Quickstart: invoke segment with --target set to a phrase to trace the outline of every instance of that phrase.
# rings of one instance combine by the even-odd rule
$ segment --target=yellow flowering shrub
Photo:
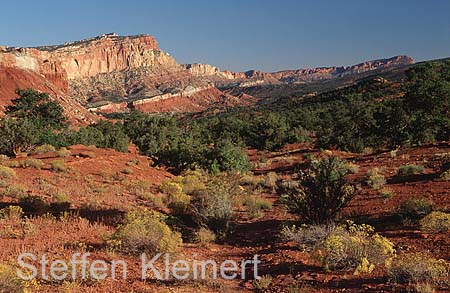
[[[426,216],[422,219],[420,221],[420,226],[422,230],[429,232],[445,232],[449,230],[450,230],[450,213],[446,213],[437,211],[435,211]]]
[[[111,240],[123,251],[128,253],[139,254],[145,252],[172,253],[176,252],[179,246],[182,242],[180,233],[171,230],[169,226],[165,222],[166,218],[163,214],[153,211],[143,210],[145,211],[134,211],[127,213],[124,223],[118,227],[117,231],[113,235]]]
[[[5,292],[10,293],[29,293],[34,292],[39,289],[39,285],[36,279],[29,280],[29,281],[21,279],[17,274],[16,269],[14,266],[3,263],[0,263],[0,291],[1,293]]]

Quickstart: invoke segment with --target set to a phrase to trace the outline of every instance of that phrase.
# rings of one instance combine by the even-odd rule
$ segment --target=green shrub
[[[41,169],[43,168],[45,164],[42,160],[38,159],[29,158],[31,159],[27,159],[22,162],[22,165],[24,168],[29,167],[37,169]]]
[[[426,199],[408,199],[401,204],[398,209],[398,212],[402,218],[407,219],[417,219],[422,218],[427,215],[431,213],[433,209],[433,203],[430,201]]]
[[[391,266],[388,271],[389,274],[394,281],[400,283],[410,283],[427,282],[432,284],[436,284],[448,280],[448,264],[443,260],[437,260],[430,255],[425,253],[412,253],[408,254],[405,254],[394,259]]]
[[[53,145],[45,144],[44,145],[38,146],[34,149],[32,153],[35,154],[39,155],[44,154],[50,152],[54,152],[56,150],[54,146]]]
[[[380,174],[381,170],[379,168],[376,168],[369,170],[366,175],[366,181],[367,185],[377,190],[381,188],[382,186],[386,184],[386,180],[383,174]]]
[[[16,177],[16,172],[12,169],[8,167],[4,166],[0,166],[0,178],[3,179],[10,179]]]
[[[64,147],[61,147],[57,152],[57,156],[60,157],[67,157],[71,155],[71,151]]]
[[[433,232],[437,233],[444,232],[450,230],[450,213],[446,213],[437,211],[433,212],[432,212],[420,220],[420,225],[422,230],[429,232]]]
[[[62,160],[55,160],[50,163],[51,167],[52,170],[56,172],[67,172],[69,169],[66,165],[64,161]]]
[[[423,172],[424,168],[424,166],[420,165],[404,165],[400,166],[397,172],[397,175],[400,176],[406,176],[415,175],[420,173]]]
[[[349,174],[345,162],[336,157],[331,157],[318,161],[312,161],[308,170],[299,174],[298,186],[288,186],[278,183],[278,193],[282,194],[282,199],[287,205],[290,210],[300,215],[303,221],[318,224],[329,222],[336,218],[339,211],[348,204],[353,197],[354,193],[354,187],[346,182],[345,175]]]
[[[153,211],[143,210],[145,211],[135,211],[127,213],[124,223],[118,227],[117,231],[113,235],[112,240],[119,241],[121,250],[127,253],[138,254],[145,252],[150,253],[175,253],[181,243],[181,235],[178,233],[171,230],[165,222],[166,218],[163,214]]]

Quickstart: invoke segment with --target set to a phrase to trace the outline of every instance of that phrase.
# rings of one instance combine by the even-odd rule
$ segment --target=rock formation
[[[210,88],[214,86],[229,87],[245,87],[263,84],[282,84],[299,83],[336,78],[386,68],[404,66],[414,61],[408,56],[398,56],[391,58],[365,62],[357,65],[341,67],[329,67],[268,72],[253,70],[242,72],[221,71],[218,67],[207,64],[192,64],[180,65],[170,55],[159,48],[156,40],[148,35],[122,36],[112,33],[89,39],[59,45],[28,48],[18,48],[0,47],[0,80],[8,80],[8,86],[0,84],[1,106],[5,106],[14,95],[14,86],[31,87],[44,91],[48,91],[57,99],[66,101],[66,112],[82,121],[91,121],[92,119],[81,105],[88,108],[119,111],[134,105],[141,105],[139,101],[155,101],[163,97],[190,97],[185,93],[211,93],[217,100],[221,94]]]

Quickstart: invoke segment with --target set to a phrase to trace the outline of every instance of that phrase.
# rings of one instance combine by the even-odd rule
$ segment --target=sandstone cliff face
[[[122,100],[133,94],[139,93],[144,96],[150,95],[156,90],[155,96],[173,87],[184,87],[192,82],[190,73],[180,65],[168,54],[159,49],[157,42],[154,38],[148,35],[143,35],[122,37],[115,34],[108,34],[90,39],[54,46],[46,46],[31,48],[12,48],[2,47],[0,51],[0,66],[28,71],[39,75],[56,87],[82,104],[86,104],[87,100],[93,97],[100,97],[100,100]]]
[[[225,85],[230,82],[237,82],[244,86],[255,83],[256,81],[268,83],[291,83],[306,82],[336,78],[344,76],[353,75],[376,70],[387,68],[399,67],[415,63],[413,59],[407,56],[396,56],[391,58],[369,61],[350,66],[309,68],[305,69],[289,70],[274,72],[266,72],[254,70],[243,72],[220,71],[218,68],[207,64],[192,64],[184,65],[193,75],[207,77],[214,76],[219,79],[222,78],[220,84]]]
[[[131,69],[146,66],[150,67],[163,65],[167,67],[177,67],[178,65],[174,59],[168,54],[160,50],[156,41],[153,37],[146,35],[127,37],[120,37],[116,35],[107,35],[84,41],[73,43],[63,46],[40,48],[42,50],[48,50],[49,60],[59,60],[62,68],[67,72],[68,79],[84,78],[95,76],[102,73],[108,73]]]
[[[0,64],[6,66],[15,67],[26,70],[30,70],[42,74],[48,78],[57,78],[69,80],[74,79],[92,77],[102,73],[108,73],[137,68],[145,66],[149,67],[164,66],[168,68],[181,68],[171,56],[159,49],[156,41],[153,37],[146,35],[123,37],[118,36],[114,34],[111,34],[58,46],[48,46],[32,48],[12,48],[4,50],[0,53]]]
[[[175,98],[192,89],[219,95],[210,88],[210,84],[226,87],[250,87],[263,84],[282,84],[301,83],[342,77],[380,69],[402,66],[413,63],[412,58],[405,56],[397,56],[392,58],[370,61],[351,66],[302,69],[276,72],[265,72],[253,70],[242,72],[221,71],[218,67],[207,64],[194,64],[180,65],[171,56],[160,49],[156,40],[149,35],[127,36],[119,36],[115,34],[108,34],[93,38],[54,46],[45,46],[30,48],[16,48],[0,47],[0,67],[8,70],[0,71],[0,80],[7,79],[10,86],[2,92],[8,93],[7,98],[3,97],[1,108],[15,95],[12,86],[31,87],[44,91],[48,91],[54,96],[66,102],[66,111],[71,111],[72,116],[78,116],[82,120],[88,120],[80,105],[91,108],[96,108],[113,103],[117,105],[106,106],[108,109],[117,110],[124,109],[136,101],[162,97]],[[29,82],[14,80],[14,74],[23,78]],[[15,73],[5,76],[6,72]],[[76,113],[69,108],[76,109]]]

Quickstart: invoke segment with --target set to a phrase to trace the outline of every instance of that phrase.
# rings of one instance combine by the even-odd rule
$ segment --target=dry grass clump
[[[195,242],[199,243],[202,246],[206,246],[216,241],[216,236],[214,232],[209,229],[205,227],[201,227],[198,231],[195,232],[194,238]]]
[[[263,216],[263,211],[272,209],[272,202],[259,196],[253,195],[249,195],[244,198],[244,199],[243,203],[247,210],[248,214],[250,218],[258,218]]]

